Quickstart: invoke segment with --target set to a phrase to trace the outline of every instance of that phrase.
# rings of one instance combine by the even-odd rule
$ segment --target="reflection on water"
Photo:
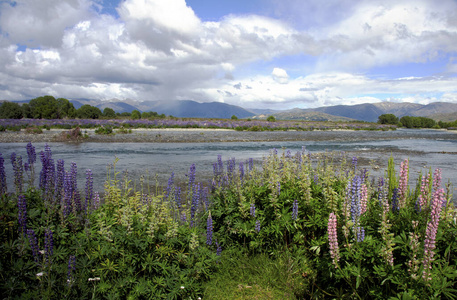
[[[191,164],[195,163],[197,168],[197,178],[203,178],[208,179],[208,174],[212,174],[212,165],[216,160],[219,154],[226,160],[233,157],[239,162],[252,158],[259,160],[273,148],[280,149],[288,149],[294,152],[299,151],[304,147],[311,153],[330,151],[344,151],[349,156],[357,156],[377,161],[383,171],[386,167],[388,159],[392,154],[398,166],[403,159],[410,158],[410,176],[412,180],[416,179],[420,171],[426,172],[430,166],[432,169],[441,168],[444,183],[450,180],[457,188],[457,142],[456,135],[445,132],[438,132],[430,130],[416,131],[399,130],[391,133],[380,140],[376,133],[363,132],[357,136],[352,132],[339,132],[336,137],[330,140],[282,142],[238,142],[216,143],[85,143],[77,144],[55,143],[50,144],[54,160],[65,159],[67,169],[72,161],[77,162],[80,184],[83,188],[85,169],[91,169],[94,175],[95,183],[95,188],[101,190],[106,176],[107,166],[113,163],[115,157],[119,158],[117,165],[117,171],[127,171],[136,180],[143,174],[157,175],[158,182],[166,185],[166,181],[173,170],[178,180],[186,180],[185,175],[188,171]],[[11,153],[15,151],[18,155],[27,156],[24,143],[0,144],[0,151],[5,159],[6,174],[12,174],[12,168],[9,159]],[[37,154],[44,149],[44,143],[35,143]],[[41,168],[40,162],[37,167]]]

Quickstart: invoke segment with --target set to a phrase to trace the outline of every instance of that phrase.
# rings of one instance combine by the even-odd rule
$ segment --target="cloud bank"
[[[105,13],[103,0],[19,0],[0,3],[0,99],[13,100],[29,99],[46,94],[67,98],[156,100],[187,99],[205,102],[218,101],[247,107],[286,108],[376,102],[385,100],[424,103],[439,101],[457,102],[457,2],[450,0],[442,0],[439,5],[432,1],[309,1],[287,0],[277,4],[267,1],[259,14],[228,14],[216,21],[203,21],[185,0],[127,0],[116,2],[116,15]]]

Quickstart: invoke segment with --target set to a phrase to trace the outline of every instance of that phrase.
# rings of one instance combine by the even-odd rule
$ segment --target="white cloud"
[[[271,74],[273,79],[277,82],[282,84],[286,84],[288,82],[289,76],[285,70],[280,68],[274,68]]]
[[[449,58],[441,77],[412,74],[399,79],[392,75],[385,79],[372,78],[368,75],[371,67],[383,67],[410,62],[423,64],[456,55],[457,42],[456,2],[449,0],[443,0],[438,7],[433,1],[323,1],[313,0],[308,1],[288,0],[276,5],[276,13],[270,16],[250,15],[228,15],[216,22],[202,22],[184,0],[123,0],[117,9],[119,18],[97,12],[95,8],[101,1],[79,0],[19,0],[15,6],[2,2],[0,9],[0,99],[23,99],[54,92],[57,97],[76,98],[131,98],[140,100],[191,99],[199,101],[220,101],[246,106],[286,108],[295,106],[308,107],[365,101],[375,102],[381,93],[418,102],[448,99],[455,102],[456,83],[453,77],[445,77],[456,73],[455,59]],[[17,44],[30,46],[21,52]],[[292,63],[287,63],[290,58],[297,59]],[[302,62],[299,57],[311,58]]]

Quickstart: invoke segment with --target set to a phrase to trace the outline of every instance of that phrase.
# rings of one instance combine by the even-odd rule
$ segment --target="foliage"
[[[136,120],[141,119],[141,113],[137,110],[133,110],[131,114],[131,116],[132,120]]]
[[[7,193],[4,159],[0,155],[0,293],[2,298],[96,298],[123,299],[128,298],[185,299],[201,297],[235,299],[294,299],[351,298],[384,299],[408,298],[413,299],[455,299],[457,271],[457,213],[451,200],[450,187],[442,188],[440,169],[421,175],[415,189],[410,188],[408,162],[404,160],[396,171],[393,156],[389,161],[386,177],[370,178],[368,171],[358,167],[356,157],[349,159],[340,153],[324,153],[316,159],[304,149],[294,154],[273,149],[258,166],[252,159],[238,162],[232,157],[224,163],[220,155],[213,166],[214,176],[209,186],[196,181],[194,164],[190,167],[186,183],[175,183],[173,172],[165,188],[153,190],[142,181],[136,184],[116,169],[117,158],[109,168],[102,196],[91,189],[92,171],[86,170],[85,192],[78,191],[76,181],[77,167],[73,162],[66,172],[63,160],[55,162],[47,145],[40,156],[42,166],[38,186],[34,184],[36,155],[30,143],[27,148],[27,167],[23,166],[21,155],[11,155],[13,170],[11,192]]]
[[[18,103],[6,101],[0,105],[0,118],[5,119],[21,119],[23,115],[23,112],[20,105]]]
[[[405,116],[401,118],[400,117],[400,122],[404,127],[409,128],[431,128],[435,126],[436,122],[432,119],[425,117],[421,117]]]
[[[268,116],[266,120],[269,122],[275,122],[276,120],[277,119],[273,116]]]
[[[399,123],[399,119],[393,114],[383,114],[378,117],[378,123],[381,124],[387,124],[396,125]]]
[[[98,128],[95,131],[96,134],[103,134],[107,135],[109,134],[113,134],[113,130],[112,127],[108,126],[102,126]]]
[[[238,120],[238,117],[236,115],[232,115],[231,120]]]
[[[76,113],[77,117],[81,119],[98,119],[102,114],[102,113],[99,108],[91,106],[91,105],[86,104],[82,106],[76,111]]]
[[[115,111],[111,108],[109,107],[105,107],[107,108],[104,108],[103,112],[103,116],[109,118],[115,118],[116,116],[116,115]]]
[[[48,96],[44,96],[32,99],[28,104],[30,110],[30,114],[33,118],[38,119],[60,119],[68,117],[72,118],[76,116],[76,111],[72,103],[70,103],[68,99],[60,98],[56,99],[52,96],[46,95]]]

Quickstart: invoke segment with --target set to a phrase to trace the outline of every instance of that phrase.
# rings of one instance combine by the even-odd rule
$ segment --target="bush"
[[[113,130],[112,127],[108,126],[104,126],[97,128],[95,131],[96,134],[104,134],[108,135],[109,134],[113,134]]]

